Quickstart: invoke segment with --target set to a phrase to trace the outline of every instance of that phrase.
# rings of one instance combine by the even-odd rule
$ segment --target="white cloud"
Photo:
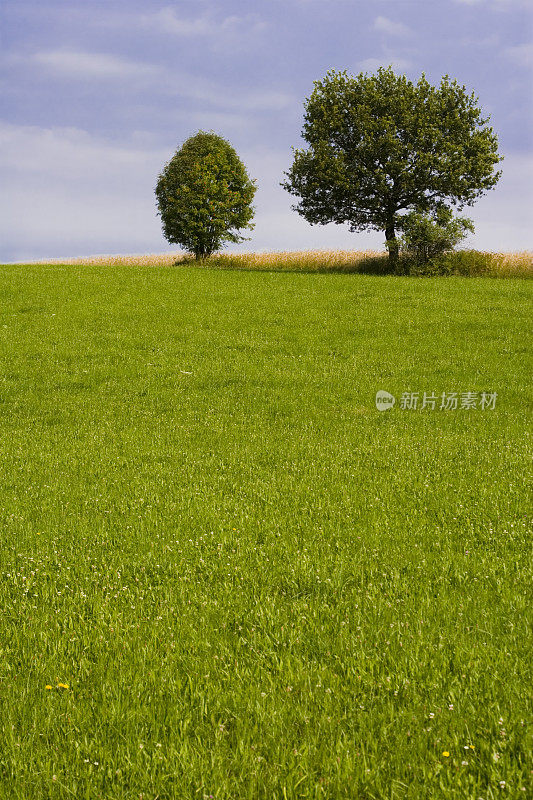
[[[165,249],[155,208],[154,188],[158,173],[169,156],[167,150],[161,150],[133,140],[128,145],[119,145],[73,128],[43,128],[0,123],[0,173],[3,190],[0,205],[0,240],[2,244],[1,258],[8,260],[35,259],[42,257],[65,256],[70,253],[117,252],[124,248],[135,251]]]
[[[32,174],[46,173],[61,174],[70,180],[75,181],[93,176],[95,169],[103,175],[111,176],[116,173],[122,174],[125,168],[134,168],[137,173],[143,170],[143,165],[147,155],[146,149],[135,146],[121,146],[76,128],[43,128],[35,126],[21,126],[0,122],[0,167]]]
[[[283,91],[258,89],[251,92],[228,87],[205,78],[191,74],[183,73],[174,73],[167,69],[164,81],[158,81],[157,89],[171,95],[177,95],[230,112],[277,111],[285,109],[296,102],[294,97]]]
[[[157,77],[161,71],[157,66],[129,60],[125,58],[103,53],[86,52],[63,49],[40,51],[33,54],[27,60],[64,77],[73,78],[112,79],[132,79]]]
[[[503,10],[508,7],[528,7],[532,0],[452,0],[457,4],[472,6],[489,5],[496,10],[500,9]]]
[[[366,72],[375,72],[380,67],[386,67],[390,66],[398,72],[405,72],[412,66],[412,62],[406,59],[400,57],[396,58],[392,58],[388,56],[381,57],[383,58],[371,57],[358,62],[357,63],[357,69]]]
[[[402,37],[410,35],[411,32],[408,26],[400,22],[395,22],[383,16],[378,16],[374,22],[374,29],[391,36],[398,36]]]
[[[140,15],[139,20],[144,26],[173,36],[191,37],[230,38],[234,39],[251,37],[265,29],[268,25],[255,14],[232,15],[218,19],[210,9],[197,17],[189,18],[179,15],[175,8],[167,6],[154,13]]]
[[[475,34],[471,35],[471,34],[462,36],[458,39],[458,43],[463,47],[490,48],[500,47],[501,36],[495,32],[485,36],[480,36]]]
[[[508,59],[521,66],[528,67],[533,67],[533,43],[524,43],[522,44],[508,47],[503,50],[503,53]]]
[[[153,14],[149,15],[143,15],[141,19],[147,27],[152,27],[169,34],[184,36],[192,36],[213,35],[216,27],[211,16],[206,14],[192,19],[189,19],[178,16],[174,8],[166,7]]]
[[[136,62],[111,54],[69,50],[37,51],[29,56],[22,56],[18,54],[8,54],[4,56],[4,62],[18,64],[32,64],[40,69],[49,70],[53,75],[72,80],[119,81],[123,83],[129,80],[134,87],[146,89],[151,86],[154,94],[176,96],[217,108],[224,109],[224,113],[247,112],[278,111],[286,109],[295,104],[296,98],[284,91],[274,89],[236,90],[194,74],[174,71],[170,68],[142,62]]]
[[[146,63],[136,62],[109,54],[85,52],[69,50],[57,50],[53,51],[41,51],[27,57],[23,57],[16,54],[4,57],[11,63],[30,63],[49,70],[55,75],[72,80],[118,80],[123,83],[129,80],[136,89],[142,79],[142,89],[152,87],[154,94],[176,96],[195,102],[224,110],[219,113],[230,114],[252,112],[280,111],[288,108],[296,103],[295,97],[283,91],[272,89],[257,89],[253,91],[238,90],[221,85],[197,75],[174,71],[168,68]]]
[[[182,127],[192,129],[212,130],[226,137],[245,131],[249,132],[254,126],[254,120],[247,115],[235,112],[229,112],[222,110],[188,110],[175,112],[174,115],[171,111],[170,117],[179,122]]]
[[[531,232],[531,219],[533,215],[533,154],[507,154],[501,165],[502,176],[495,189],[483,197],[471,208],[465,207],[462,213],[474,220],[476,231],[470,242],[471,246],[480,249],[499,251],[533,250],[533,236]]]

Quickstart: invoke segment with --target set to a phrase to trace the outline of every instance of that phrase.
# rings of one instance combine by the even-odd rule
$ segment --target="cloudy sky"
[[[229,139],[258,183],[256,227],[243,249],[257,250],[382,247],[382,233],[351,234],[344,226],[310,226],[290,209],[294,200],[278,185],[291,161],[291,146],[299,146],[304,100],[327,70],[370,71],[387,64],[415,81],[423,71],[436,84],[445,72],[476,93],[499,137],[504,173],[497,187],[467,211],[477,225],[469,244],[481,249],[504,250],[533,249],[533,142],[533,11],[529,0],[255,0],[179,0],[2,0],[0,15],[0,55],[2,103],[0,109],[0,262],[106,253],[146,253],[167,251],[154,201],[154,187],[161,168],[183,141],[198,130],[213,130]]]

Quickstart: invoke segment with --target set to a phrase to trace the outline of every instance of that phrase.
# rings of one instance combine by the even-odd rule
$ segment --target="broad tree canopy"
[[[362,73],[355,77],[343,72],[330,71],[323,80],[315,82],[315,89],[306,101],[302,136],[309,145],[308,149],[294,149],[294,161],[283,186],[300,200],[294,208],[310,223],[348,223],[352,231],[371,229],[384,231],[391,259],[397,258],[396,231],[401,222],[401,210],[432,212],[443,206],[472,204],[480,196],[495,185],[501,173],[494,170],[501,158],[497,152],[497,138],[477,104],[477,98],[447,76],[443,77],[438,87],[431,86],[423,74],[415,85],[404,76],[397,76],[390,67],[379,69],[375,75]]]

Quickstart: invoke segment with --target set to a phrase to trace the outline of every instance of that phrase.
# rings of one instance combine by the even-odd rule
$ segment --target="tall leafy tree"
[[[243,229],[251,229],[254,210],[251,204],[256,190],[255,183],[249,177],[244,165],[229,142],[215,134],[201,131],[188,139],[165,166],[158,179],[155,191],[165,237],[171,243],[177,244],[193,253],[197,259],[205,258],[218,250],[224,242],[240,242],[246,239],[237,232]]]
[[[305,102],[303,137],[310,147],[294,150],[294,160],[283,186],[300,200],[294,207],[310,224],[348,223],[352,231],[370,229],[383,230],[392,263],[398,259],[397,229],[401,226],[402,211],[433,213],[442,207],[472,205],[476,199],[496,184],[501,174],[494,167],[502,159],[497,153],[497,138],[478,105],[477,97],[446,75],[437,87],[431,86],[423,74],[415,85],[404,76],[397,76],[390,67],[380,68],[374,76],[363,72],[354,78],[345,72],[330,71],[323,80],[315,82],[312,94]]]

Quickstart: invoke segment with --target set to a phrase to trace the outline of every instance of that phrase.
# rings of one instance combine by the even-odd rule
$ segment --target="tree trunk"
[[[387,225],[385,231],[386,243],[389,254],[389,265],[395,270],[398,263],[399,252],[395,232],[395,227],[394,220],[391,220]]]

